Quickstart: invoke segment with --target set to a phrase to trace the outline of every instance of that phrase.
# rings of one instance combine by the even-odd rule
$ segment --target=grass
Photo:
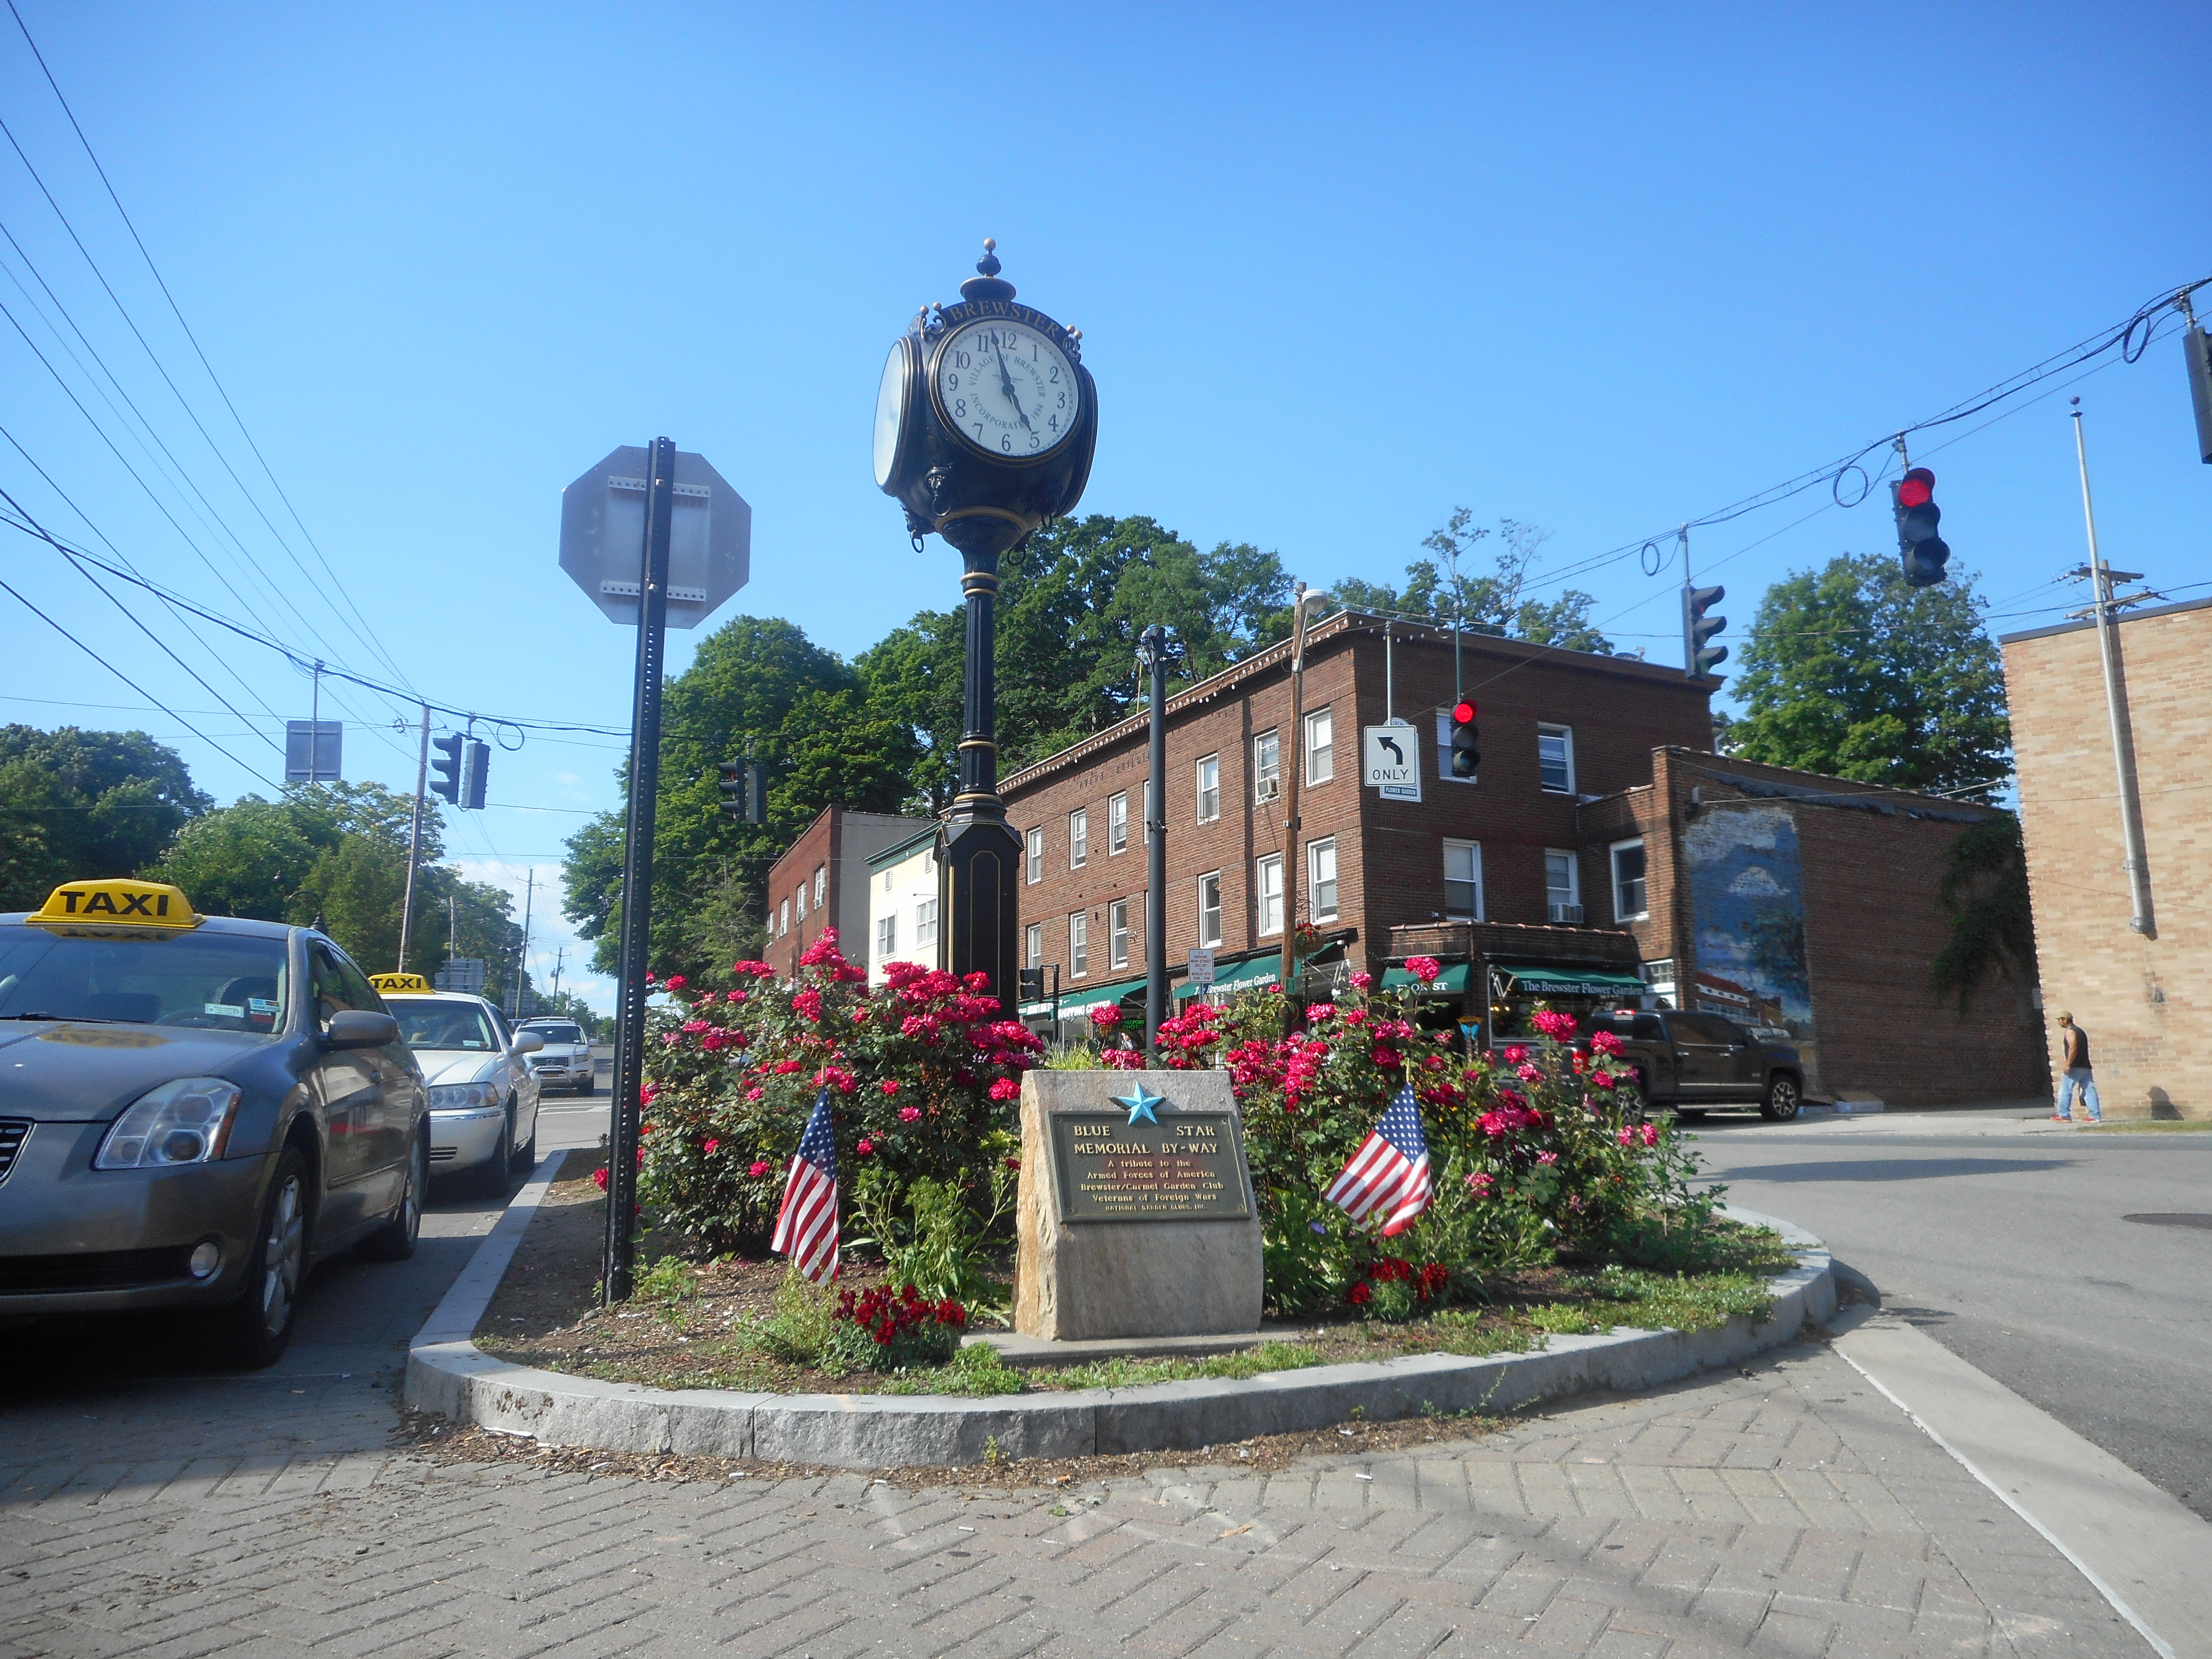
[[[1772,1298],[1763,1279],[1743,1273],[1678,1276],[1612,1267],[1574,1283],[1591,1297],[1588,1302],[1561,1303],[1531,1310],[1529,1318],[1540,1330],[1557,1334],[1603,1334],[1617,1328],[1698,1331],[1717,1328],[1739,1316],[1761,1323],[1771,1314]]]
[[[2139,1119],[2119,1121],[2108,1121],[2100,1124],[2080,1123],[2075,1127],[2105,1133],[2187,1133],[2212,1131],[2212,1120],[2179,1121]]]

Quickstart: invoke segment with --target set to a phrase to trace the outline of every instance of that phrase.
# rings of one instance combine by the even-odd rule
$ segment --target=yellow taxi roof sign
[[[371,987],[380,994],[429,994],[434,989],[428,981],[418,973],[387,972],[368,975]]]
[[[196,928],[203,921],[182,890],[172,884],[126,878],[82,880],[62,884],[50,892],[42,908],[26,918],[30,923],[46,927],[180,930]]]

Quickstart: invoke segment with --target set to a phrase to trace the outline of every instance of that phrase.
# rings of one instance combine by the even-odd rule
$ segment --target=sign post
[[[694,627],[746,581],[749,573],[750,508],[700,456],[678,453],[664,436],[647,448],[619,447],[563,491],[560,564],[612,621],[638,627],[620,927],[616,1048],[609,1141],[607,1224],[602,1273],[602,1304],[625,1300],[634,1290],[636,1164],[650,939],[650,898],[657,801],[665,638],[666,626]]]

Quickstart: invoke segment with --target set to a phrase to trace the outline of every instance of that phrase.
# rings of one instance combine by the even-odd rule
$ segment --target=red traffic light
[[[1935,476],[1930,470],[1922,467],[1909,469],[1897,487],[1897,500],[1899,506],[1908,507],[1922,506],[1932,500]]]
[[[1455,723],[1462,725],[1471,723],[1476,718],[1477,706],[1472,700],[1458,702],[1452,712],[1452,719]]]

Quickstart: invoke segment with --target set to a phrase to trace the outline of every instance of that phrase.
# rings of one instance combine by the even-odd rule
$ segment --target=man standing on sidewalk
[[[2070,1122],[2073,1097],[2078,1093],[2092,1123],[2101,1123],[2101,1108],[2092,1071],[2088,1040],[2085,1031],[2074,1023],[2069,1012],[2061,1011],[2057,1018],[2063,1046],[2062,1070],[2054,1121]]]

